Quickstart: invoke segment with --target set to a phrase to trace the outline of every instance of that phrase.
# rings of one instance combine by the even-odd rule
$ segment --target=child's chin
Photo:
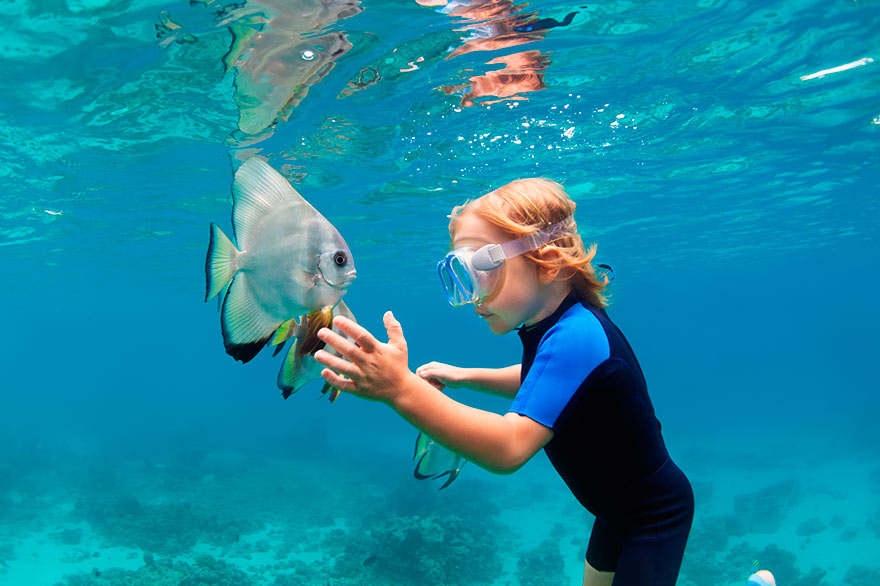
[[[493,316],[486,320],[489,328],[492,333],[498,335],[503,335],[508,333],[514,329],[497,317],[493,315]]]

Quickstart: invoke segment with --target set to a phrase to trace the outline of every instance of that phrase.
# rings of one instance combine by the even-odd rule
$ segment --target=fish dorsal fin
[[[274,211],[295,204],[305,205],[307,209],[314,210],[283,176],[260,157],[251,157],[242,164],[235,174],[233,182],[233,222],[236,240],[240,250],[247,250],[251,228]]]

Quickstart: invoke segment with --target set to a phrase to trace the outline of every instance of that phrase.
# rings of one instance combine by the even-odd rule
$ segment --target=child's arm
[[[390,311],[383,317],[389,338],[389,343],[380,343],[366,329],[343,317],[334,318],[334,325],[354,342],[325,327],[319,330],[318,337],[342,355],[337,357],[321,349],[314,357],[326,367],[321,374],[330,384],[343,391],[388,404],[409,422],[444,446],[488,470],[498,473],[510,473],[519,468],[553,437],[552,430],[527,417],[512,413],[501,415],[469,407],[453,400],[409,369],[407,348],[401,327]]]
[[[514,397],[519,388],[521,367],[519,364],[497,369],[489,368],[463,368],[437,362],[431,362],[416,369],[416,374],[439,389],[446,387],[454,388],[467,387],[478,391],[505,397]]]

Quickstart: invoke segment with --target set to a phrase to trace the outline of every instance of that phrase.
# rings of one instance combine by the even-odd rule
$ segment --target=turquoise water
[[[415,431],[385,407],[344,396],[332,405],[321,399],[317,381],[284,402],[274,382],[281,359],[266,355],[242,366],[224,353],[215,303],[204,304],[204,257],[210,221],[229,231],[232,170],[251,153],[266,156],[344,235],[355,256],[359,278],[344,299],[365,326],[379,333],[382,313],[391,308],[405,326],[412,368],[430,360],[501,367],[520,360],[516,337],[495,338],[468,310],[448,307],[434,275],[434,262],[447,251],[446,215],[452,206],[517,177],[541,175],[560,180],[577,202],[580,231],[617,270],[610,315],[626,333],[640,358],[670,451],[695,484],[697,514],[679,585],[740,585],[755,568],[773,569],[781,586],[859,586],[880,584],[880,439],[877,432],[877,243],[880,172],[880,60],[880,10],[876,2],[648,2],[495,4],[496,13],[472,21],[410,2],[333,3],[318,17],[309,3],[188,4],[144,1],[0,2],[7,22],[0,36],[0,254],[3,262],[0,412],[0,583],[13,585],[226,584],[254,585],[579,584],[590,522],[541,454],[513,476],[496,477],[470,464],[449,488],[411,478]],[[528,34],[509,29],[547,17],[560,22],[573,11],[570,24]],[[456,398],[503,413],[506,402],[457,390]],[[269,72],[249,83],[245,73],[266,54]],[[508,81],[479,96],[474,89],[506,73]],[[263,37],[236,45],[264,17]],[[488,29],[496,43],[468,52]],[[850,64],[850,68],[807,79],[801,77]]]

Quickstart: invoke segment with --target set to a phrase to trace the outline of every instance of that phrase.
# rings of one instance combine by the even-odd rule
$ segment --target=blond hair
[[[573,288],[580,297],[596,307],[607,308],[608,300],[605,290],[609,280],[604,274],[600,279],[591,264],[598,246],[593,242],[587,250],[578,232],[573,216],[576,205],[558,182],[542,178],[528,178],[513,181],[471,202],[466,203],[453,209],[449,226],[450,236],[454,234],[456,219],[463,213],[473,213],[515,238],[534,233],[559,222],[569,222],[569,230],[537,251],[528,252],[523,255],[544,270],[560,269],[567,279],[571,279]],[[559,255],[545,256],[540,253],[548,247],[554,248]]]

